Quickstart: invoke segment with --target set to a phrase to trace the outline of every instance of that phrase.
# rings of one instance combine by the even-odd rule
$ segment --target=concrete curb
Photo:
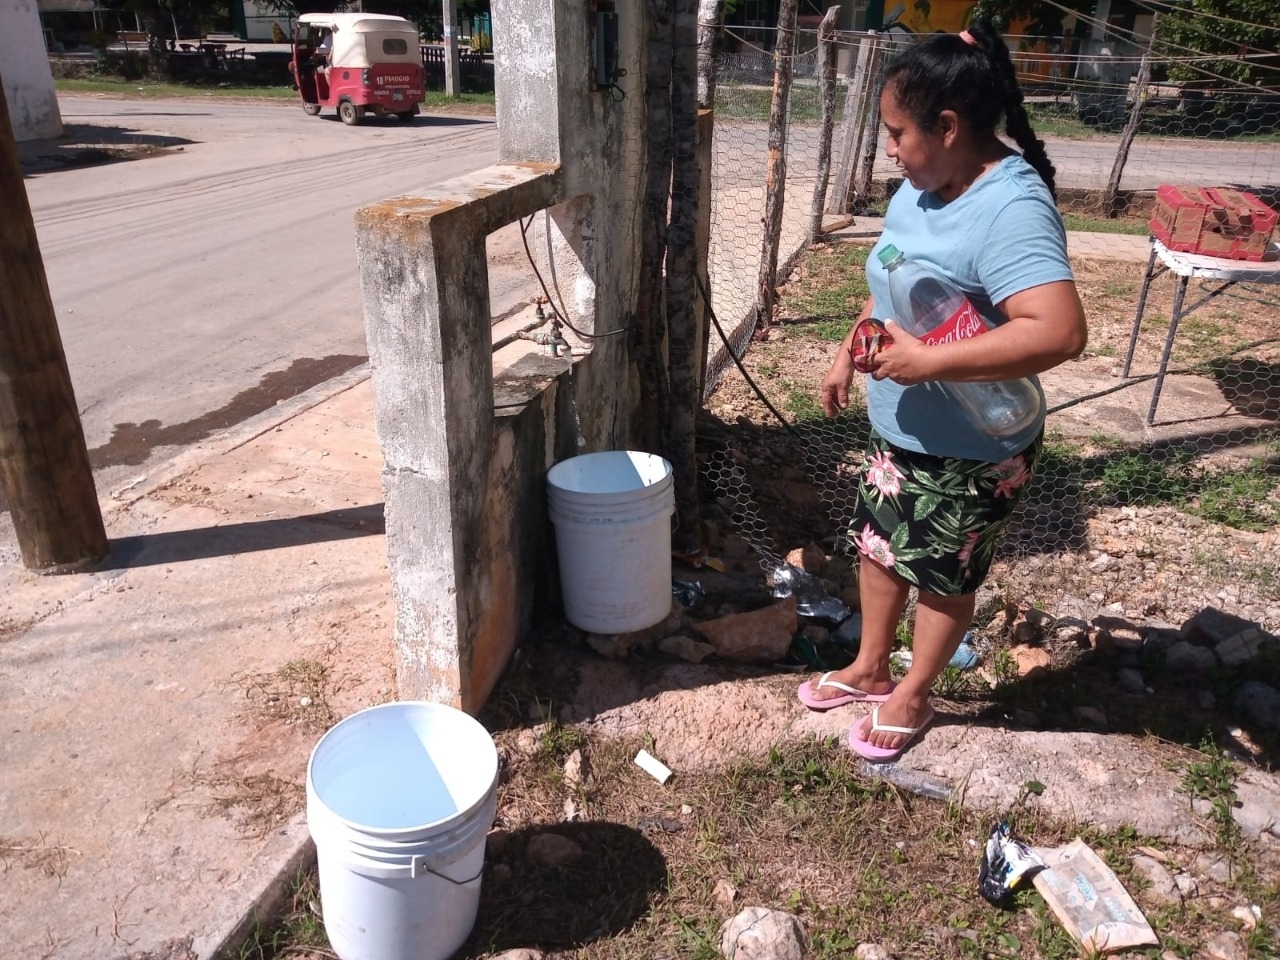
[[[193,471],[214,458],[228,454],[310,410],[358,386],[370,377],[370,368],[367,362],[284,401],[265,411],[241,422],[164,462],[145,475],[100,497],[100,503],[104,517],[134,504]]]
[[[223,918],[213,931],[200,937],[193,945],[198,960],[234,960],[244,955],[243,949],[258,928],[273,924],[282,918],[286,905],[293,894],[295,877],[314,868],[316,861],[316,849],[307,829],[304,811],[293,817],[282,831],[286,838],[281,845],[288,847],[282,858],[280,850],[274,852],[278,863],[245,907]]]

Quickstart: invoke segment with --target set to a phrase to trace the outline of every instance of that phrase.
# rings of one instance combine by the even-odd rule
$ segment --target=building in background
[[[62,125],[38,9],[35,0],[3,0],[0,4],[0,69],[14,134],[18,141],[55,137],[62,133]]]

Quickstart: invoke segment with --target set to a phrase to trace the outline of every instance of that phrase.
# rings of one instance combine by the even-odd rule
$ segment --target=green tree
[[[1162,0],[1153,0],[1153,5],[1162,11],[1158,36],[1158,50],[1169,58],[1188,57],[1192,51],[1221,58],[1196,63],[1199,71],[1187,65],[1172,64],[1169,73],[1171,79],[1211,87],[1220,87],[1228,85],[1205,74],[1212,73],[1238,83],[1280,91],[1280,26],[1266,26],[1277,23],[1274,0],[1192,0],[1188,3],[1167,4]]]

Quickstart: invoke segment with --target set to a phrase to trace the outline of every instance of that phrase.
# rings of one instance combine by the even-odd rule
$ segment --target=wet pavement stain
[[[144,463],[156,447],[185,445],[197,442],[273,407],[278,403],[292,398],[367,361],[367,357],[358,355],[334,355],[322,358],[305,358],[296,360],[285,370],[266,374],[256,386],[242,392],[220,408],[183,423],[164,425],[158,420],[116,424],[110,441],[89,451],[90,465],[95,469],[121,465],[138,465]],[[4,491],[0,489],[0,512],[7,512],[8,506]]]
[[[265,375],[256,386],[242,392],[220,408],[183,423],[164,425],[158,420],[116,424],[111,438],[107,443],[89,451],[90,465],[96,469],[120,465],[138,465],[144,463],[156,447],[185,445],[197,442],[239,423],[365,362],[368,357],[353,355],[334,355],[323,358],[307,358],[296,360],[286,369]]]

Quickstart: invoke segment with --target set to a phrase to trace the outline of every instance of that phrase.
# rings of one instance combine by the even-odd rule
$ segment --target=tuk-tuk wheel
[[[321,112],[321,105],[317,103],[303,102],[303,109],[306,114],[310,116],[318,116]]]
[[[344,101],[339,105],[338,112],[343,123],[349,125],[357,125],[364,119],[365,112],[364,108],[356,105],[349,101]]]
[[[402,111],[395,114],[398,119],[403,122],[411,122],[415,116],[415,111],[411,110],[406,111]]]

